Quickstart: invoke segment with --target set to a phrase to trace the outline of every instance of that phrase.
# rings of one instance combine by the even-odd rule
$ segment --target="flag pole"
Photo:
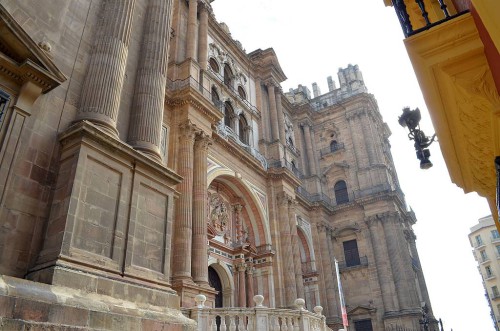
[[[348,321],[346,307],[344,298],[343,293],[340,276],[338,264],[338,261],[334,258],[336,273],[337,280],[338,284],[339,298],[341,307],[342,319],[343,326],[345,331],[348,331]]]

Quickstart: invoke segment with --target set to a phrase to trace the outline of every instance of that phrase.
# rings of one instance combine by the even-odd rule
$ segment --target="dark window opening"
[[[339,149],[339,145],[337,141],[336,140],[332,140],[332,142],[330,144],[330,151],[333,152],[337,151]]]
[[[354,323],[355,331],[373,331],[372,324],[370,319],[366,319],[368,320],[355,321]]]
[[[220,102],[220,98],[215,87],[212,87],[211,92],[211,98],[213,103],[217,106],[218,106]]]
[[[229,65],[227,64],[225,64],[224,69],[224,84],[230,87],[231,87],[232,83],[233,75],[232,71]]]
[[[228,102],[225,103],[224,112],[224,124],[227,126],[232,128],[231,122],[232,118],[234,115],[234,111],[230,103]]]
[[[359,265],[361,264],[359,254],[358,248],[356,240],[351,240],[343,242],[344,253],[346,266],[346,267],[350,267]]]
[[[244,116],[240,114],[239,119],[239,133],[238,131],[240,141],[246,144],[248,144],[248,138],[246,134],[247,127],[248,125],[246,120]]]
[[[342,180],[336,183],[334,187],[335,198],[337,204],[341,204],[349,202],[349,198],[347,188],[346,182]]]
[[[214,72],[219,73],[220,71],[220,70],[219,66],[217,62],[214,58],[210,58],[209,62],[210,66],[210,67]]]
[[[238,86],[238,93],[241,98],[245,100],[246,100],[246,93],[243,87],[242,86]]]

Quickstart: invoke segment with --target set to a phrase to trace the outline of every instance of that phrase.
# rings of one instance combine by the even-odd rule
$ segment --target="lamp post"
[[[420,110],[417,108],[411,111],[409,107],[403,108],[403,113],[398,119],[399,124],[403,127],[407,127],[409,130],[408,136],[410,140],[414,140],[415,142],[414,146],[416,151],[416,155],[420,162],[420,169],[428,169],[433,166],[432,162],[429,160],[430,152],[427,148],[434,142],[436,136],[435,134],[431,137],[426,136],[424,132],[420,129],[419,124],[421,117]]]

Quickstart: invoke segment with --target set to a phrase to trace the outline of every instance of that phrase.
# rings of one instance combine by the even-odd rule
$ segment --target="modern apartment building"
[[[479,219],[479,222],[470,229],[469,239],[472,247],[474,256],[478,264],[478,269],[482,277],[486,296],[491,310],[491,316],[496,330],[499,330],[500,322],[500,236],[493,219],[491,215]]]

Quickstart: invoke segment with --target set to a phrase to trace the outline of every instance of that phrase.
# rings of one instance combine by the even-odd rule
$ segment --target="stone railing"
[[[321,313],[323,309],[320,305],[314,308],[315,313],[304,310],[305,302],[302,298],[295,301],[296,309],[281,309],[269,308],[262,305],[264,298],[261,294],[253,297],[256,306],[252,308],[210,308],[203,305],[207,298],[203,295],[199,295],[195,297],[196,306],[190,309],[190,317],[198,323],[197,331],[305,331],[332,331],[326,325],[326,318]]]

